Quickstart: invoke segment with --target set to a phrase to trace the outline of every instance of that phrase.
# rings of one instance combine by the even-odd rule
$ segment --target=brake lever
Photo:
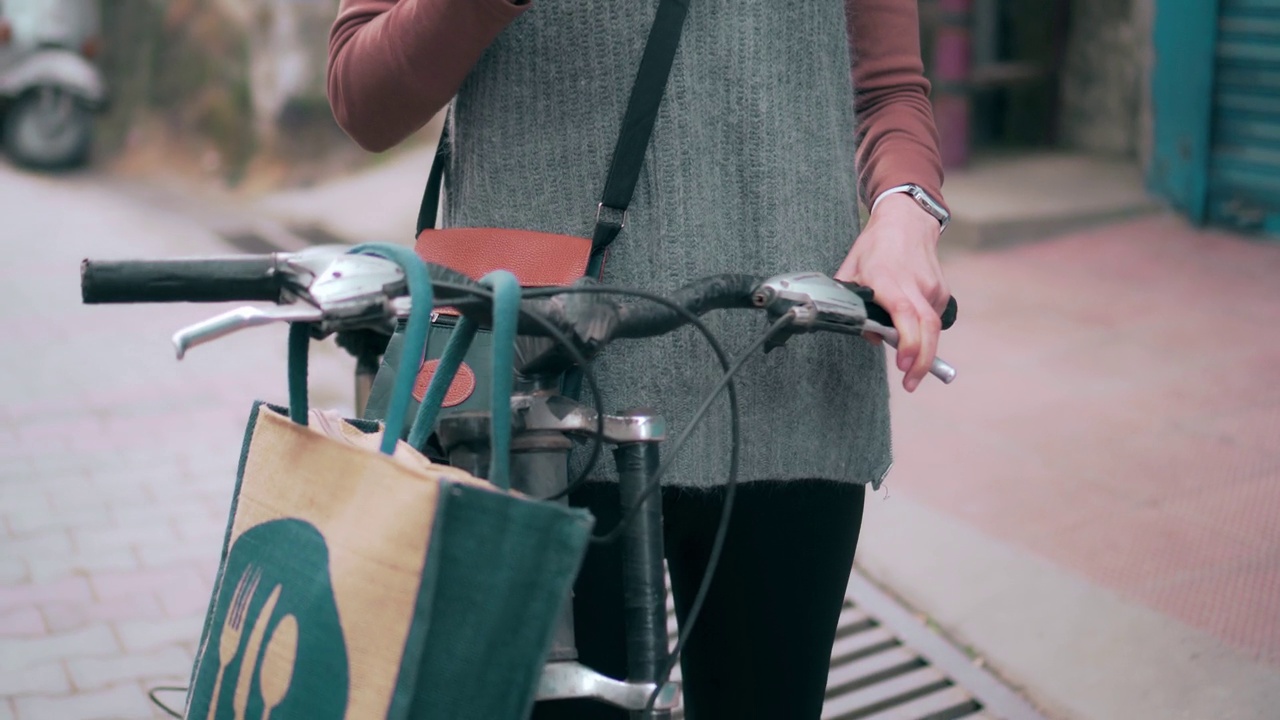
[[[874,301],[874,293],[869,287],[836,280],[862,298],[867,310],[867,319],[864,323],[864,331],[876,334],[883,338],[886,343],[896,351],[898,346],[899,334],[896,328],[892,326],[892,320],[887,311]],[[935,357],[929,372],[947,385],[955,380],[957,373],[955,368],[940,358]],[[940,317],[942,331],[954,326],[958,311],[958,304],[952,295]]]
[[[192,348],[221,338],[243,329],[278,322],[319,322],[324,319],[324,314],[320,309],[309,306],[295,306],[275,308],[266,310],[250,306],[238,308],[184,328],[174,334],[172,340],[179,360],[183,359],[186,351]]]
[[[218,339],[243,329],[278,322],[314,322],[325,333],[346,329],[357,329],[391,321],[395,315],[408,315],[409,298],[402,294],[407,290],[403,271],[396,264],[379,257],[349,254],[346,246],[321,246],[296,253],[280,255],[283,267],[290,277],[290,300],[301,299],[304,303],[265,310],[249,306],[236,309],[179,330],[172,338],[178,359],[182,359],[189,349]]]
[[[869,319],[864,323],[862,331],[876,334],[883,338],[884,342],[896,350],[898,349],[899,334],[896,328],[884,325],[874,320]],[[954,381],[957,375],[956,369],[948,363],[940,358],[935,356],[929,372],[945,384],[949,384]]]
[[[767,310],[773,317],[789,312],[797,319],[789,333],[774,342],[775,347],[786,342],[790,334],[815,330],[821,330],[853,335],[868,332],[879,335],[896,351],[900,337],[886,312],[873,302],[871,289],[835,280],[821,273],[800,272],[774,276],[761,283],[753,297],[754,304]],[[946,384],[953,382],[958,372],[953,366],[935,357],[929,372]],[[953,297],[943,320],[948,328],[955,320],[955,302]]]

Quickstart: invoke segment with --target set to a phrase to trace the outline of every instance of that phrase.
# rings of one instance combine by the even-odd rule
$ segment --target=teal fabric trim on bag
[[[290,399],[289,416],[292,421],[303,426],[308,425],[309,403],[308,385],[309,365],[309,347],[312,327],[312,323],[292,323],[289,330],[288,341],[288,391]]]
[[[440,586],[441,554],[439,550],[446,541],[442,529],[442,521],[452,500],[451,483],[441,480],[437,501],[434,520],[418,588],[414,614],[401,655],[401,661],[387,717],[390,720],[401,718],[417,718],[413,710],[416,700],[420,675],[436,608],[436,601]]]
[[[236,478],[224,532],[218,567],[215,575],[212,598],[216,598],[224,582],[226,573],[226,563],[230,550],[232,529],[238,508],[245,469],[247,465],[252,441],[259,415],[265,406],[271,408],[268,404],[260,400],[254,402],[243,438],[238,464]],[[206,612],[197,653],[193,663],[188,685],[189,690],[184,707],[184,717],[189,717],[196,694],[194,690],[197,686],[196,681],[200,675],[202,663],[207,645],[212,639],[214,616],[211,607]]]
[[[517,278],[509,271],[496,271],[481,278],[481,283],[492,287],[494,291],[492,371],[491,410],[491,436],[489,481],[503,490],[510,490],[511,398],[514,382],[514,356],[521,295],[521,289]]]
[[[437,516],[430,553],[439,564],[432,609],[433,619],[427,631],[410,717],[416,720],[526,720],[533,707],[536,691],[557,624],[583,560],[594,521],[588,511],[452,483],[446,489],[452,497]]]

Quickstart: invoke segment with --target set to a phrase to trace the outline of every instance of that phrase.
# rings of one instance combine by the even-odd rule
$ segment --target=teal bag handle
[[[395,262],[404,271],[410,294],[413,301],[406,326],[405,339],[399,365],[400,371],[395,378],[380,451],[385,454],[392,455],[402,431],[404,419],[412,394],[418,370],[425,354],[430,328],[430,319],[434,304],[433,286],[426,265],[411,249],[384,243],[368,243],[354,246],[348,253],[375,255]],[[311,327],[309,323],[296,323],[290,328],[289,345],[289,410],[291,420],[306,426],[308,411],[307,384],[308,353]]]
[[[499,270],[485,275],[479,282],[494,290],[492,372],[493,386],[490,398],[491,432],[489,481],[504,491],[510,488],[511,396],[514,380],[514,356],[521,297],[521,289],[517,278],[509,271]],[[468,318],[462,317],[444,351],[415,417],[408,439],[410,445],[420,450],[425,444],[439,415],[444,398],[479,327]],[[394,412],[394,406],[387,411]]]
[[[490,482],[504,490],[510,489],[510,452],[512,419],[511,398],[514,381],[514,356],[521,297],[521,289],[517,278],[508,271],[494,271],[480,280],[494,289],[492,366],[493,372],[491,399],[491,441]]]

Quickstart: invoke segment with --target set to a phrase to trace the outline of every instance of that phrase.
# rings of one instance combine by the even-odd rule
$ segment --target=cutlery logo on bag
[[[295,518],[270,521],[245,531],[231,548],[197,671],[188,718],[195,720],[264,720],[300,717],[299,709],[313,720],[337,720],[345,716],[349,690],[348,656],[331,584],[328,549],[323,537],[313,525]]]

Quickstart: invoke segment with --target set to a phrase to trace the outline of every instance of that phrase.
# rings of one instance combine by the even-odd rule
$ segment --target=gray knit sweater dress
[[[603,281],[665,293],[702,276],[727,272],[770,274],[797,271],[835,272],[858,232],[854,103],[844,8],[839,0],[693,0],[626,226],[609,251]],[[444,226],[510,227],[590,237],[610,157],[658,0],[538,0],[538,8],[517,18],[483,54],[456,95],[451,116],[452,152],[447,170]],[[824,479],[879,485],[892,464],[885,352],[860,338],[807,334],[754,361],[739,375],[743,449],[740,480]],[[720,368],[698,332],[688,328],[663,338],[613,343],[595,364],[607,411],[642,406],[655,408],[678,432],[720,376]],[[723,398],[678,457],[664,482],[690,486],[720,486],[729,475],[729,405]],[[767,325],[760,313],[723,310],[705,318],[731,354],[745,350]],[[602,479],[613,471],[601,463]]]

